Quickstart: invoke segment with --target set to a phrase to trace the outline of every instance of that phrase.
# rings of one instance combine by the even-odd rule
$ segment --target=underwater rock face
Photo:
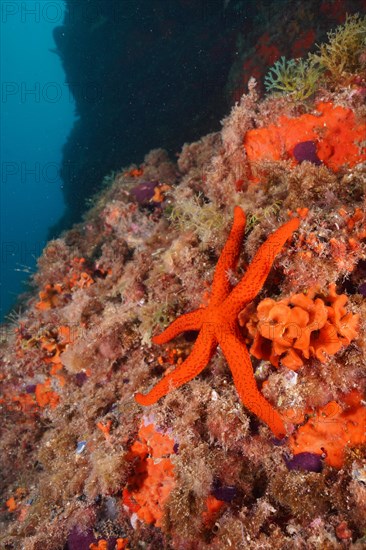
[[[235,486],[219,486],[215,488],[214,488],[212,493],[214,497],[218,500],[220,500],[226,502],[230,502],[237,496],[238,492]]]
[[[235,4],[229,1],[225,9],[222,0],[201,1],[177,0],[173,3],[157,0],[153,3],[142,0],[90,0],[86,2],[78,0],[66,0],[67,10],[63,26],[55,29],[54,38],[76,106],[78,118],[65,145],[61,173],[67,211],[62,221],[51,231],[52,237],[79,220],[85,209],[85,200],[101,188],[103,178],[111,171],[132,162],[140,163],[147,152],[156,147],[164,147],[173,156],[186,141],[192,141],[209,132],[219,129],[220,119],[227,113],[228,103],[223,92],[230,67],[235,57],[236,33],[245,31],[256,9],[254,4],[240,0]]]
[[[366,271],[366,212],[364,143],[357,138],[366,120],[366,109],[359,92],[364,85],[362,53],[366,19],[350,18],[332,34],[322,55],[339,55],[329,48],[334,37],[349,44],[343,53],[360,60],[336,79],[325,71],[321,86],[305,101],[289,93],[260,96],[254,82],[224,120],[221,131],[184,145],[174,162],[161,148],[150,151],[140,166],[132,164],[111,176],[83,220],[44,248],[24,309],[0,330],[0,406],[3,416],[0,444],[3,502],[0,519],[1,543],[6,550],[126,549],[199,550],[247,547],[251,550],[262,548],[363,548],[366,522],[366,303],[363,293]],[[334,145],[336,159],[319,164],[290,157],[297,144],[304,142],[304,120],[311,124],[311,140],[329,152]],[[272,157],[265,156],[275,145],[272,132],[284,132],[281,123],[290,130],[291,147]],[[162,382],[166,393],[149,407],[135,402]],[[200,340],[197,323],[206,311],[213,312],[205,319],[206,341]],[[279,441],[273,416],[279,419],[286,436]],[[336,136],[341,122],[348,126],[337,135],[348,136],[343,149]],[[229,362],[243,365],[243,371],[229,370]],[[323,132],[317,122],[333,121]],[[250,153],[254,142],[258,155],[255,162]],[[178,387],[168,383],[170,379],[185,381]],[[286,227],[282,242],[274,238]],[[169,343],[160,333],[175,335]],[[258,396],[268,414],[258,409]],[[255,403],[239,398],[255,395]],[[197,374],[197,363],[208,365]],[[223,347],[217,350],[215,333]],[[349,163],[343,152],[352,152]],[[197,360],[191,365],[194,346]],[[149,207],[154,196],[158,206]]]
[[[67,550],[89,550],[91,544],[96,542],[96,539],[91,531],[83,533],[76,527],[72,531],[69,535],[67,541],[67,547],[66,545]]]

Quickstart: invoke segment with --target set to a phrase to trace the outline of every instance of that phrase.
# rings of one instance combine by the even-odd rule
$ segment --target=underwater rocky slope
[[[1,461],[3,501],[1,547],[7,550],[162,549],[364,549],[366,542],[366,148],[366,20],[356,15],[334,31],[312,56],[296,62],[280,60],[265,79],[271,95],[261,100],[254,80],[249,80],[249,90],[223,121],[222,130],[185,145],[174,163],[162,149],[151,150],[140,166],[132,165],[108,179],[83,221],[46,246],[34,278],[34,293],[28,300],[26,309],[2,329],[1,356]],[[221,322],[241,305],[218,349],[207,352],[207,339],[186,316],[177,324],[187,331],[165,343],[155,337],[172,322],[192,310],[211,311],[204,329],[222,337]],[[148,407],[137,404],[160,380],[169,381]],[[268,236],[285,226],[281,239]],[[198,363],[208,365],[193,378]],[[247,348],[253,370],[245,360]],[[248,219],[244,228],[241,209]]]
[[[61,173],[66,210],[64,215],[49,232],[54,237],[80,220],[85,208],[85,201],[98,190],[104,175],[131,162],[141,162],[146,152],[156,147],[163,147],[173,157],[184,142],[190,142],[220,128],[219,122],[246,89],[249,76],[257,78],[259,87],[266,70],[283,55],[289,58],[302,56],[317,43],[321,43],[330,28],[344,21],[345,15],[365,9],[364,0],[306,0],[258,0],[254,3],[246,0],[177,0],[173,2],[136,0],[65,0],[66,10],[64,23],[54,31],[55,50],[62,63],[70,91],[75,101],[77,119],[64,147]]]

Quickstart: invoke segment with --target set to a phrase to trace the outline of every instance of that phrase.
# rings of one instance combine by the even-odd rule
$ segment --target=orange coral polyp
[[[329,355],[334,355],[344,346],[348,346],[358,335],[359,315],[348,312],[346,306],[348,299],[346,295],[337,295],[335,284],[330,284],[328,294],[321,297],[317,288],[310,289],[306,294],[300,293],[279,301],[267,298],[259,303],[256,312],[247,324],[248,333],[254,338],[250,351],[256,358],[268,360],[277,368],[280,363],[290,369],[296,370],[303,365],[305,359],[315,357],[321,362],[326,362]]]
[[[362,142],[366,133],[366,123],[356,123],[355,115],[352,110],[339,106],[335,106],[330,102],[322,102],[315,105],[319,115],[305,114],[295,118],[290,118],[286,116],[281,116],[276,124],[250,130],[245,135],[244,144],[248,160],[252,163],[263,160],[270,160],[275,161],[290,158],[296,163],[293,153],[294,147],[299,143],[306,141],[315,141],[317,145],[317,156],[324,164],[336,172],[344,165],[352,166],[366,160],[366,153],[361,151],[358,144]]]

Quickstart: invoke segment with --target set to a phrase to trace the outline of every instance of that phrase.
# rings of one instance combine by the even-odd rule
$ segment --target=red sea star
[[[284,423],[279,414],[262,395],[257,387],[249,354],[237,320],[239,313],[247,303],[253,300],[261,289],[269,273],[276,256],[281,250],[286,241],[299,226],[299,220],[294,218],[277,229],[261,246],[255,255],[251,264],[242,279],[232,291],[227,272],[236,267],[245,230],[246,218],[241,207],[235,207],[233,226],[218,262],[214,275],[209,305],[179,317],[165,330],[159,335],[152,338],[155,344],[164,344],[184,331],[197,330],[199,334],[190,354],[186,360],[156,384],[146,395],[137,392],[135,399],[141,405],[147,406],[155,403],[162,397],[196,377],[208,363],[219,345],[230,367],[236,388],[242,402],[248,409],[266,423],[275,435],[280,438],[286,434]]]

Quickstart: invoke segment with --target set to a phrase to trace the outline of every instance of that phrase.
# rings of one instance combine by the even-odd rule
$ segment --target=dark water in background
[[[48,229],[62,215],[65,206],[61,186],[60,171],[62,156],[62,147],[67,138],[74,120],[75,104],[67,86],[59,57],[50,50],[55,48],[52,30],[63,21],[65,8],[63,0],[36,2],[26,2],[1,0],[1,69],[2,91],[1,116],[1,237],[0,312],[2,318],[14,303],[18,294],[25,288],[24,283],[35,268],[35,262],[46,242]]]

